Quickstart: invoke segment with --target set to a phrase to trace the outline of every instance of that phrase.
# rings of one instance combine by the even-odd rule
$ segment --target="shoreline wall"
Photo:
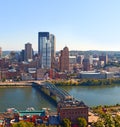
[[[5,86],[32,86],[32,82],[0,82],[0,87]]]

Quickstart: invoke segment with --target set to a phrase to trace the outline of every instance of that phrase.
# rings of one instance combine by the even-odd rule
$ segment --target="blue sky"
[[[24,49],[24,44],[28,42],[32,44],[34,50],[38,50],[37,45],[38,47],[38,32],[44,32],[48,31],[56,36],[56,49],[59,50],[63,49],[64,46],[68,46],[70,50],[105,50],[120,51],[120,0],[0,0],[0,46],[4,50],[19,50]]]

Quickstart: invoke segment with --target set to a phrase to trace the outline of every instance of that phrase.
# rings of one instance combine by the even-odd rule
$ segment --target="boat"
[[[36,110],[32,107],[29,107],[25,110],[28,111],[34,111]]]

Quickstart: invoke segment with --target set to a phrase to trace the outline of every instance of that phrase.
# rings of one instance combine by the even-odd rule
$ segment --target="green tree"
[[[99,120],[91,125],[94,127],[105,127],[104,122],[102,120]]]
[[[69,119],[65,118],[64,120],[63,118],[62,125],[64,127],[71,127],[71,121]]]
[[[28,122],[20,121],[22,122],[15,123],[11,126],[13,127],[34,127],[34,124],[32,122]]]
[[[113,119],[114,119],[115,125],[115,127],[120,127],[120,116],[116,115]]]
[[[81,117],[80,117],[76,120],[78,120],[78,123],[79,127],[86,127],[87,126],[87,122],[85,118]]]
[[[105,114],[103,120],[104,118],[105,126],[108,127],[115,127],[115,123],[113,117],[109,114]]]
[[[6,78],[2,78],[2,82],[5,82],[6,80]]]

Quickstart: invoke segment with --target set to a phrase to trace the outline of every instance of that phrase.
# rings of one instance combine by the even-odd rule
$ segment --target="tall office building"
[[[43,37],[47,39],[45,40],[49,40],[49,32],[38,32],[38,53],[41,57],[42,56],[43,46],[44,40],[46,39],[43,39]],[[46,42],[45,41],[45,43],[46,43]]]
[[[90,62],[89,58],[84,58],[83,61],[83,71],[90,71]]]
[[[101,54],[103,55],[99,56],[99,61],[104,61],[104,64],[107,64],[108,62],[108,56],[106,55]]]
[[[33,59],[33,53],[32,44],[28,43],[26,43],[25,46],[25,59],[24,60],[29,62],[30,61]]]
[[[44,37],[42,38],[44,42],[43,45],[42,53],[41,60],[41,67],[44,68],[51,68],[51,44],[49,40],[48,40]]]
[[[64,47],[64,48],[61,52],[60,57],[60,61],[59,59],[60,63],[60,71],[69,71],[69,51],[68,47]]]
[[[54,35],[49,33],[50,32],[39,32],[38,35],[38,53],[40,57],[40,64],[42,68],[49,68],[53,67],[53,65],[55,57],[55,36]],[[51,62],[50,65],[47,63]],[[46,54],[45,56],[45,52],[46,50]],[[48,54],[49,51],[49,56]],[[46,63],[45,61],[46,59]]]
[[[50,34],[50,38],[51,46],[51,67],[54,68],[55,67],[55,63],[56,53],[56,39],[54,35],[52,34]]]
[[[78,64],[82,64],[84,57],[84,55],[78,55],[77,58],[77,62]]]
[[[24,61],[25,57],[25,50],[22,50],[20,53],[20,61]]]
[[[0,59],[2,56],[2,48],[0,46]]]

